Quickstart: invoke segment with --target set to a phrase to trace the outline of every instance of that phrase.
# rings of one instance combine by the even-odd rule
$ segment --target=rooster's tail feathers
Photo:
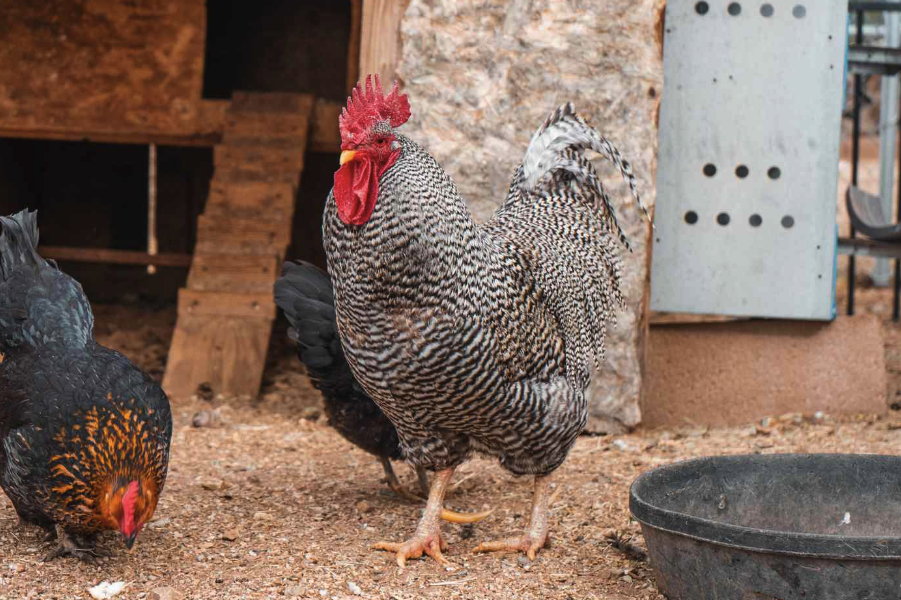
[[[601,204],[600,208],[606,213],[605,219],[626,246],[631,249],[624,233],[616,220],[614,207],[595,170],[584,155],[584,151],[590,149],[600,153],[615,165],[628,185],[631,193],[639,207],[651,222],[651,215],[641,200],[636,181],[630,163],[624,159],[616,147],[589,125],[576,113],[572,103],[566,103],[551,114],[533,136],[524,156],[522,167],[522,185],[526,191],[533,192],[543,187],[542,182],[551,181],[556,184],[560,182],[560,174],[566,174]]]

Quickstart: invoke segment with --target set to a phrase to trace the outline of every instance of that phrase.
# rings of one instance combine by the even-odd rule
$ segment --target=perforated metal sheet
[[[666,10],[664,50],[664,87],[660,113],[659,155],[652,273],[651,308],[661,311],[829,320],[834,316],[837,187],[845,47],[847,31],[847,3],[806,0],[755,2],[669,0]]]

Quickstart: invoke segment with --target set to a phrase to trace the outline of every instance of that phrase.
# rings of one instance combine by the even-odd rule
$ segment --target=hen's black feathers
[[[23,519],[50,528],[55,524],[67,532],[92,533],[110,527],[110,515],[103,512],[104,494],[119,481],[139,480],[142,486],[154,486],[157,494],[162,491],[167,471],[172,425],[169,401],[159,385],[123,355],[96,343],[92,336],[93,318],[89,302],[77,282],[37,254],[36,213],[22,212],[10,217],[1,217],[0,254],[0,484]]]
[[[91,338],[93,326],[92,312],[80,284],[58,270],[56,266],[40,257],[36,250],[38,235],[35,212],[22,211],[10,217],[0,217],[1,232],[0,237],[0,352],[24,344],[36,347],[55,341],[69,347],[84,347]]]
[[[281,276],[275,284],[275,302],[284,312],[291,326],[288,334],[297,344],[299,358],[305,367],[313,385],[322,393],[325,411],[331,425],[347,440],[373,455],[394,460],[401,458],[399,443],[395,427],[357,382],[346,360],[338,334],[334,306],[333,290],[328,275],[310,263],[300,262],[294,263],[286,262]]]

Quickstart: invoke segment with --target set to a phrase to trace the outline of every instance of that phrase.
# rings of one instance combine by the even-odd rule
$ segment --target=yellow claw
[[[357,152],[350,150],[346,150],[341,153],[339,161],[339,165],[343,165],[347,162],[352,161]]]
[[[448,509],[442,509],[439,517],[443,520],[449,522],[461,524],[476,523],[484,519],[493,513],[493,509],[478,513],[462,513]]]

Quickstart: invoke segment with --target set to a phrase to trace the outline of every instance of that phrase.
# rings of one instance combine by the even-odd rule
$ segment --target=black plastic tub
[[[659,590],[671,600],[901,600],[901,458],[891,456],[828,454],[784,454],[727,456],[697,459],[655,469],[638,476],[630,490],[630,510],[642,527]]]

